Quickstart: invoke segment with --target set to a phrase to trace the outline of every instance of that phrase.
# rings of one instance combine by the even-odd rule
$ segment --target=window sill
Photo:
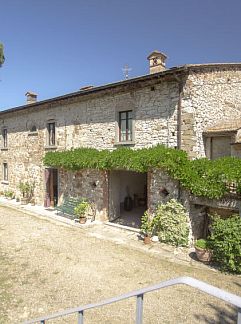
[[[128,146],[135,145],[135,142],[133,141],[125,141],[121,142],[116,142],[115,141],[114,146]]]
[[[8,185],[9,183],[9,181],[7,181],[3,180],[2,182],[1,180],[1,184],[5,184]]]
[[[2,146],[1,151],[8,151],[8,148],[7,147],[3,147]]]
[[[44,149],[47,150],[56,150],[57,148],[57,146],[53,146],[55,145],[51,146],[45,146]]]

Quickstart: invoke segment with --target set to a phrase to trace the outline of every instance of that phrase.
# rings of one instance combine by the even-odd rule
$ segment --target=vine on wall
[[[121,169],[139,172],[146,172],[153,169],[161,169],[165,171],[174,179],[180,181],[181,185],[195,195],[210,198],[220,198],[230,192],[230,188],[235,188],[235,193],[241,194],[241,159],[234,157],[228,157],[222,158],[212,161],[205,158],[193,160],[189,160],[186,152],[165,147],[164,145],[159,145],[154,147],[134,150],[125,147],[117,149],[113,151],[103,150],[99,151],[92,148],[80,148],[68,151],[56,152],[47,152],[44,158],[44,164],[51,167],[60,168],[73,171],[84,169],[91,169],[106,170]]]

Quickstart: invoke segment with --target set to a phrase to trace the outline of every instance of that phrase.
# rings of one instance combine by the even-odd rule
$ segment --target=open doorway
[[[141,217],[147,208],[147,174],[143,173],[128,171],[110,171],[109,202],[109,220],[112,222],[131,227],[140,228],[141,224]]]
[[[57,169],[47,168],[49,169],[45,169],[45,178],[46,194],[44,204],[45,207],[55,207],[58,203],[58,171]]]

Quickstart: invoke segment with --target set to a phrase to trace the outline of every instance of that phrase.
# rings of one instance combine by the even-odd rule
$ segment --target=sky
[[[39,101],[77,91],[82,87],[89,85],[97,86],[125,79],[122,69],[127,63],[131,69],[129,73],[130,78],[148,74],[149,70],[147,56],[154,50],[159,50],[168,56],[166,64],[168,68],[185,64],[216,62],[241,62],[241,0],[235,0],[58,0],[0,0],[0,40],[4,45],[5,63],[0,69],[0,110],[23,105],[26,101],[25,93],[30,90],[38,94]]]

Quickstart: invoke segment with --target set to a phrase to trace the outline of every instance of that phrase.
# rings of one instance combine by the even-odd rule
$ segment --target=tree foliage
[[[3,45],[4,44],[0,43],[0,67],[1,67],[5,60],[4,54],[4,50]]]
[[[44,158],[44,164],[51,167],[61,168],[74,171],[85,169],[91,169],[108,170],[119,169],[140,172],[147,172],[154,169],[161,169],[165,171],[174,179],[179,181],[181,185],[195,195],[216,199],[220,198],[230,192],[230,185],[234,185],[237,193],[241,194],[241,159],[233,157],[226,157],[212,161],[205,158],[193,160],[189,160],[185,151],[165,147],[164,145],[158,145],[154,147],[134,150],[129,148],[120,148],[113,151],[105,150],[98,151],[92,148],[80,148],[68,151],[47,152]]]

